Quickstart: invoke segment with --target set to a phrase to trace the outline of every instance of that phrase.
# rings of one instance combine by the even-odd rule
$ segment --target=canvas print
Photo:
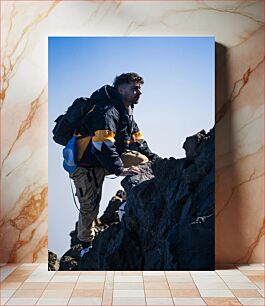
[[[215,184],[214,135],[214,37],[48,37],[49,132],[49,270],[94,270],[143,271],[214,270],[214,188]]]

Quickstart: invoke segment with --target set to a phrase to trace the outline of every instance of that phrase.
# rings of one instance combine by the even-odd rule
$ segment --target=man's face
[[[140,90],[141,88],[141,84],[137,82],[132,82],[125,84],[121,84],[118,89],[119,93],[120,93],[123,99],[123,101],[126,105],[137,104],[141,94],[142,94]]]

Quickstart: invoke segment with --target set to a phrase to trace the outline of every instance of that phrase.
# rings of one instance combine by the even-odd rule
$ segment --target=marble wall
[[[170,35],[193,36],[214,35],[216,39],[216,205],[216,262],[248,263],[263,262],[264,256],[264,221],[263,199],[264,166],[263,162],[264,146],[263,128],[264,112],[263,106],[264,52],[264,30],[263,1],[162,1],[133,1],[1,1],[1,171],[1,254],[0,262],[45,262],[47,258],[47,180],[47,109],[48,104],[47,81],[47,36],[103,36]]]

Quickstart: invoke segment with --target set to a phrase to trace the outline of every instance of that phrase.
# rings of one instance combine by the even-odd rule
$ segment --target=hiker
[[[87,120],[83,121],[80,130],[80,135],[92,135],[77,138],[77,152],[78,168],[69,176],[73,179],[76,189],[76,194],[80,203],[80,210],[78,223],[77,236],[81,243],[83,248],[83,253],[89,250],[95,234],[93,229],[94,223],[98,214],[102,191],[102,186],[105,176],[109,174],[114,174],[117,176],[128,176],[140,173],[138,166],[154,159],[157,155],[151,152],[138,127],[133,117],[133,109],[135,104],[137,104],[141,95],[141,85],[144,83],[143,78],[136,73],[123,73],[115,78],[113,86],[105,85],[93,93],[90,98],[95,104],[93,111],[93,115]]]

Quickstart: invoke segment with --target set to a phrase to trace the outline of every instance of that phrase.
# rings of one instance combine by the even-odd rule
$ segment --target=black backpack
[[[86,116],[89,116],[93,109],[95,104],[90,98],[82,97],[75,100],[72,105],[68,108],[65,114],[59,116],[55,121],[56,124],[52,132],[54,136],[53,137],[55,142],[61,145],[66,146],[68,142],[72,137],[74,133],[79,134],[81,130],[82,123]],[[90,133],[87,129],[85,133]]]

